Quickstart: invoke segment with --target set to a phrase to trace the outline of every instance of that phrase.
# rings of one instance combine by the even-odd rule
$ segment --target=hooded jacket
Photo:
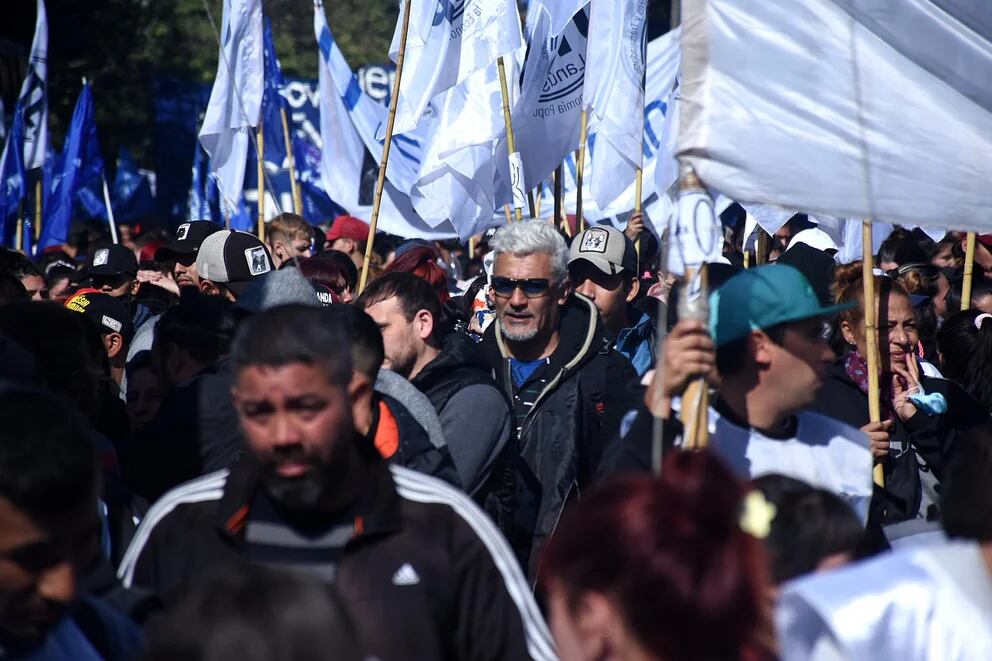
[[[594,304],[582,295],[573,294],[561,309],[558,349],[518,389],[513,382],[508,350],[498,323],[492,324],[484,336],[482,347],[496,371],[497,381],[515,407],[519,428],[504,454],[501,467],[494,471],[493,479],[499,480],[485,506],[507,538],[532,581],[537,580],[539,554],[555,528],[563,510],[591,482],[607,442],[616,437],[622,416],[637,405],[643,395],[637,376],[629,361],[610,347]],[[538,392],[534,399],[520,396],[527,393]]]

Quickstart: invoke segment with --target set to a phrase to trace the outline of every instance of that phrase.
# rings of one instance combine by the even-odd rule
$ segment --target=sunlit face
[[[884,373],[894,373],[893,364],[903,369],[909,357],[916,352],[919,340],[915,313],[908,297],[901,294],[889,294],[887,298],[886,313],[876,317],[879,329],[880,364]],[[855,326],[844,320],[840,326],[846,341],[850,344],[856,346],[861,356],[867,357],[867,342],[863,317]]]
[[[409,378],[425,340],[420,337],[417,318],[408,321],[398,297],[391,297],[367,307],[365,311],[378,325],[382,334],[385,354],[383,367],[396,372],[405,378]]]
[[[331,383],[323,367],[299,362],[280,366],[255,365],[242,368],[237,375],[233,396],[248,449],[262,466],[266,486],[274,499],[290,509],[313,508],[334,486],[347,462],[341,461],[354,437],[352,401],[346,386]]]
[[[557,327],[560,316],[559,308],[567,299],[570,289],[568,285],[554,282],[551,254],[545,253],[534,253],[520,256],[502,252],[496,258],[494,264],[494,277],[503,277],[517,280],[546,279],[551,285],[545,294],[529,299],[520,288],[515,288],[510,296],[502,296],[492,293],[492,298],[503,337],[509,342],[530,342],[539,336],[546,339]]]
[[[101,526],[97,511],[96,493],[90,502],[66,505],[71,511],[61,523],[51,525],[58,530],[50,530],[36,522],[5,497],[0,497],[0,625],[6,639],[26,644],[41,641],[76,598],[76,583],[78,574],[89,567],[98,555]]]
[[[788,324],[783,335],[781,345],[768,342],[768,381],[775,383],[788,401],[790,409],[797,410],[811,403],[815,398],[828,368],[836,357],[824,335],[824,318],[812,318]]]
[[[952,245],[942,243],[936,254],[932,257],[931,262],[933,265],[939,268],[954,267],[956,264],[953,254]]]

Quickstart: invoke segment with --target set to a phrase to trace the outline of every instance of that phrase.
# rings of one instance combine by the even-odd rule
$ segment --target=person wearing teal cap
[[[680,397],[690,381],[703,376],[716,384],[709,412],[710,446],[743,480],[776,472],[836,493],[850,503],[865,522],[872,490],[871,474],[872,460],[867,436],[855,428],[825,416],[803,410],[814,401],[818,389],[835,356],[825,337],[825,321],[849,305],[825,306],[820,302],[808,280],[796,269],[783,265],[767,265],[738,273],[711,295],[709,324],[691,320],[679,321],[665,341],[662,353],[664,368],[655,374],[654,390],[660,388],[665,404],[661,415],[666,418],[681,406]],[[650,469],[651,416],[645,407],[627,421],[628,432],[621,443],[613,444],[606,470]],[[665,426],[667,444],[682,444],[682,426],[672,419]]]

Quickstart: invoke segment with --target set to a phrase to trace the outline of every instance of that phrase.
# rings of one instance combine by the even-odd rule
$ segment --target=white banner
[[[42,167],[45,161],[48,144],[48,131],[47,127],[48,113],[47,80],[48,26],[44,0],[37,0],[37,12],[35,29],[28,66],[19,96],[19,103],[24,113],[24,144],[23,157],[25,171]]]

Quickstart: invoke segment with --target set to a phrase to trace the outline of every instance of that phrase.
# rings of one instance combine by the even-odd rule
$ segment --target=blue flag
[[[99,146],[94,118],[92,91],[87,83],[83,88],[77,101],[62,156],[61,180],[57,182],[51,196],[51,202],[46,208],[41,238],[37,247],[42,250],[50,246],[64,243],[67,239],[72,216],[74,202],[79,189],[103,171],[103,162]]]
[[[192,178],[187,207],[187,220],[207,220],[216,221],[220,216],[214,214],[214,207],[211,203],[211,191],[215,202],[217,198],[216,182],[210,175],[209,160],[201,145],[196,143],[192,172]]]
[[[25,173],[22,152],[23,134],[23,112],[19,103],[15,109],[13,125],[3,152],[2,161],[0,165],[0,238],[7,236],[7,219],[15,213],[19,203],[25,195]]]
[[[117,167],[111,193],[111,197],[117,222],[134,222],[152,213],[154,209],[154,201],[149,180],[138,168],[136,163],[128,150],[122,147],[119,152]]]

